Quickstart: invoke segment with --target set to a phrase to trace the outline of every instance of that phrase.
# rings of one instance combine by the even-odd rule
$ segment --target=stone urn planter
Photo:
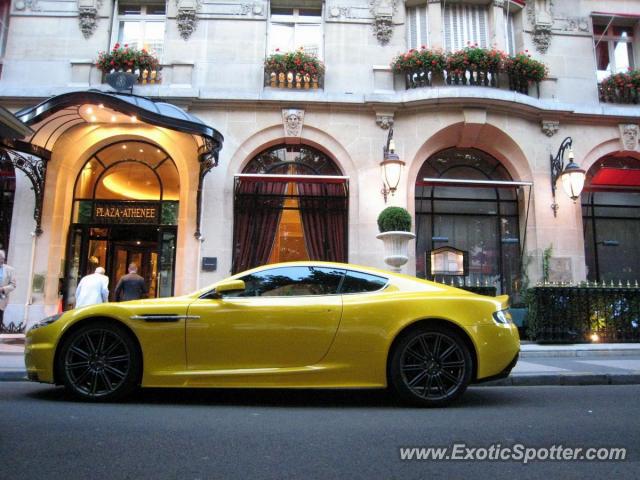
[[[404,231],[388,231],[379,234],[375,237],[383,241],[384,247],[384,260],[386,264],[390,266],[392,271],[399,272],[401,271],[401,267],[407,263],[409,258],[408,253],[408,245],[409,241],[415,239],[416,235],[410,232]]]

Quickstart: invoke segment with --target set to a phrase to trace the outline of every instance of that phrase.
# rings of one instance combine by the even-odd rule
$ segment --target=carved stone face
[[[290,113],[292,114],[287,115],[286,120],[288,129],[292,131],[296,131],[298,128],[300,124],[300,120],[299,116],[295,113]]]
[[[634,150],[635,148],[638,135],[638,126],[634,125],[624,125],[622,134],[623,136],[623,141],[624,147],[628,150]]]

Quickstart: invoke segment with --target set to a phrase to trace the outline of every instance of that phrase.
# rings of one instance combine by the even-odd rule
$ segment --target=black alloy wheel
[[[392,354],[389,374],[391,385],[402,399],[416,405],[432,407],[445,406],[462,395],[471,381],[473,362],[468,346],[456,332],[448,328],[437,326],[431,326],[412,329],[399,340]]]
[[[130,393],[138,386],[141,370],[141,362],[136,343],[125,329],[109,322],[93,322],[72,332],[63,342],[58,358],[60,371],[65,386],[75,396],[83,400],[96,401],[107,401],[119,399]]]

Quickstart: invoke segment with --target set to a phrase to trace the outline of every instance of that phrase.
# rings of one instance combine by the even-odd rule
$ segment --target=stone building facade
[[[473,274],[463,281],[495,285],[498,290],[516,295],[527,284],[542,280],[544,251],[550,259],[551,281],[632,281],[638,275],[640,248],[630,240],[636,233],[640,159],[638,136],[640,107],[633,103],[605,101],[599,96],[598,79],[640,63],[640,2],[632,0],[467,0],[268,0],[240,1],[198,0],[2,0],[0,104],[16,113],[73,91],[112,91],[95,65],[97,54],[125,41],[155,51],[163,65],[159,82],[134,85],[132,93],[179,107],[225,137],[217,165],[203,176],[199,236],[197,213],[201,140],[141,116],[139,122],[93,120],[87,108],[104,108],[103,103],[73,103],[83,121],[70,128],[49,124],[56,133],[43,148],[49,151],[42,200],[41,234],[37,234],[33,212],[37,202],[28,176],[16,167],[7,257],[18,272],[18,287],[12,295],[4,323],[36,320],[60,307],[60,294],[72,305],[73,279],[94,265],[87,249],[96,248],[98,262],[111,262],[111,286],[116,283],[117,263],[133,258],[154,264],[148,275],[156,279],[156,295],[183,294],[229,275],[242,252],[240,216],[252,214],[251,207],[241,210],[242,196],[259,195],[261,181],[280,183],[272,177],[256,178],[273,171],[256,165],[269,155],[294,164],[304,156],[327,163],[327,171],[306,168],[273,170],[279,176],[292,175],[279,207],[298,216],[289,232],[274,224],[276,243],[311,235],[301,206],[305,196],[321,196],[323,182],[306,177],[336,177],[346,188],[316,209],[340,213],[342,251],[335,257],[357,264],[385,267],[375,219],[388,204],[406,207],[414,219],[415,242],[405,272],[430,277],[428,253],[444,245],[468,251]],[[170,245],[140,233],[140,242],[153,254],[117,246],[128,239],[87,225],[74,248],[73,228],[81,224],[79,184],[98,151],[127,144],[136,148],[147,145],[170,158],[175,166],[159,189],[180,205],[171,227],[176,240]],[[495,86],[448,85],[440,79],[421,88],[407,88],[405,76],[393,73],[389,65],[396,55],[423,46],[447,50],[464,47],[469,42],[513,52],[525,51],[548,66],[550,76],[525,94],[512,91],[504,78]],[[264,58],[274,51],[302,48],[320,55],[327,68],[318,88],[279,88],[264,74]],[[588,188],[575,203],[559,189],[553,199],[549,163],[566,137],[571,137],[576,161],[587,173]],[[397,190],[385,200],[380,165],[390,126],[398,155],[405,163]],[[332,259],[324,242],[324,255],[305,238],[304,255]],[[171,287],[162,291],[161,263],[166,260]],[[601,181],[597,169],[607,168],[617,181]],[[111,118],[131,112],[114,104]],[[463,180],[495,182],[470,188]],[[286,259],[266,250],[262,260]],[[435,177],[452,180],[448,185],[429,183]],[[164,248],[175,249],[175,259],[167,261]],[[596,213],[600,201],[614,213]],[[258,221],[247,216],[244,229]],[[168,227],[158,219],[158,231]]]

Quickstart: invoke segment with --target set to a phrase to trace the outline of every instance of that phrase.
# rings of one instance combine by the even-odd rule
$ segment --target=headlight
[[[507,325],[511,323],[512,323],[511,313],[507,310],[502,310],[493,313],[493,317],[495,322],[500,325]]]
[[[59,319],[62,315],[62,313],[59,313],[45,318],[34,324],[29,328],[29,330],[33,330],[49,325]]]

